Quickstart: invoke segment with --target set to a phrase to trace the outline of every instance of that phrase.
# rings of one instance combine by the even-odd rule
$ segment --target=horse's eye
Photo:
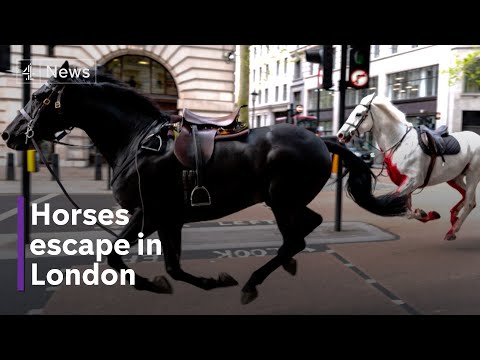
[[[362,113],[357,113],[356,116],[362,116]]]
[[[33,94],[35,95],[32,95],[32,99],[35,100],[37,100],[37,95]]]

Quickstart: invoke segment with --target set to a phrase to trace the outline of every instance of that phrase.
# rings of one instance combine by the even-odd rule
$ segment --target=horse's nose
[[[2,138],[5,142],[6,141],[8,140],[10,135],[9,134],[8,132],[4,131],[2,134]]]
[[[340,132],[340,134],[339,132],[337,136],[339,139],[343,139],[344,137],[344,136],[343,132]]]

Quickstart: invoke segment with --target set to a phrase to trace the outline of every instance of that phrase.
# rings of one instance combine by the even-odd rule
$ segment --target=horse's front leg
[[[181,247],[181,232],[183,224],[172,222],[168,224],[165,224],[158,230],[158,234],[162,243],[162,249],[164,254],[166,270],[171,277],[176,280],[185,282],[205,290],[209,290],[214,288],[232,286],[238,285],[238,282],[231,276],[225,272],[220,273],[217,279],[211,278],[198,277],[188,273],[183,270],[180,265]]]
[[[172,293],[173,289],[165,276],[157,276],[151,281],[144,277],[135,274],[135,282],[134,287],[138,290],[144,290],[159,293]],[[124,239],[128,241],[130,245],[135,244],[138,234],[141,230],[142,218],[142,212],[139,208],[132,216],[129,221],[128,225],[124,228],[119,236],[116,240],[120,239]],[[123,261],[122,257],[113,250],[107,257],[108,265],[118,272],[123,269],[124,270],[130,269]],[[154,227],[150,223],[146,221],[144,229],[144,237],[148,236],[154,231]]]
[[[423,210],[418,208],[412,211],[412,193],[418,188],[422,185],[416,178],[409,177],[397,188],[396,192],[400,195],[404,195],[408,196],[408,209],[406,215],[407,219],[416,219],[424,223],[433,220],[440,219],[440,214],[435,211],[426,212]]]

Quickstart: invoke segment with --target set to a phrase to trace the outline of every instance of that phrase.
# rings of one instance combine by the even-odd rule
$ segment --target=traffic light
[[[10,70],[10,45],[0,45],[0,72],[9,72]]]
[[[369,76],[370,54],[370,45],[352,45],[350,51],[350,66],[349,71],[348,86],[357,89],[361,89],[369,87]]]
[[[332,78],[334,50],[333,45],[324,45],[322,46],[306,50],[306,62],[317,63],[323,66],[323,75],[322,88],[328,90],[333,86],[333,80]]]

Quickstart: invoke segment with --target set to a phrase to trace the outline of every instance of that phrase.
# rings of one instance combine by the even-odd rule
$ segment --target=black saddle
[[[460,145],[456,138],[450,135],[449,134],[448,129],[444,124],[435,130],[432,130],[425,125],[421,125],[415,128],[418,134],[419,144],[422,149],[424,153],[430,156],[441,156],[445,163],[444,155],[454,155],[459,153],[461,149]]]

